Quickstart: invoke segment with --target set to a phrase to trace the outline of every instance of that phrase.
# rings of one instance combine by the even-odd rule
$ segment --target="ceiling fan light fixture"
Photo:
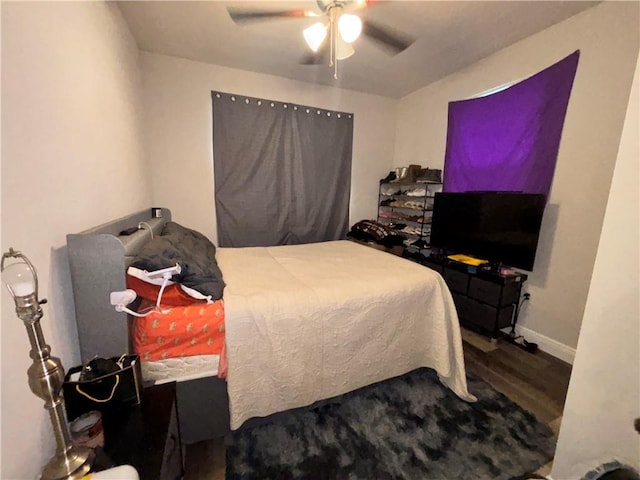
[[[327,35],[327,28],[322,22],[318,22],[303,30],[303,35],[307,44],[313,52],[317,52],[320,47],[324,41]]]
[[[335,58],[337,60],[343,60],[348,58],[352,56],[355,52],[355,51],[352,45],[339,39],[336,43]]]
[[[352,14],[343,14],[339,16],[338,25],[338,29],[342,38],[345,42],[349,44],[354,42],[359,36],[362,30],[362,22],[359,16]]]

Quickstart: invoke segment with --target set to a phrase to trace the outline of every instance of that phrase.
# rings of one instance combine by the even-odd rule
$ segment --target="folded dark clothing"
[[[399,245],[402,245],[403,241],[403,237],[391,228],[378,222],[371,220],[363,220],[356,223],[350,230],[348,235],[356,239],[364,241],[369,241],[388,247]]]

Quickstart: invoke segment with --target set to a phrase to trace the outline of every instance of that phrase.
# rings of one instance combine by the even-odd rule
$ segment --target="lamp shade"
[[[359,36],[362,30],[362,22],[360,18],[356,15],[352,14],[342,14],[339,18],[338,23],[338,27],[340,35],[345,42],[350,44],[356,40]]]
[[[36,282],[33,271],[29,265],[23,261],[20,261],[9,265],[2,270],[2,280],[13,297],[23,297],[36,293]]]
[[[318,22],[303,30],[303,35],[308,45],[313,52],[317,52],[320,47],[325,39],[327,35],[327,28],[322,22]]]
[[[354,49],[351,44],[345,42],[338,38],[336,42],[336,47],[335,58],[338,60],[343,60],[350,57],[355,53]]]

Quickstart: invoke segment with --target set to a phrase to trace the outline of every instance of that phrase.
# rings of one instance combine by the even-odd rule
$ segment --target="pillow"
[[[127,272],[127,277],[126,279],[127,287],[134,290],[138,296],[154,303],[155,305],[162,283],[162,279],[148,279],[144,271],[134,267],[130,267]],[[207,297],[194,290],[176,283],[169,281],[162,294],[161,305],[170,306],[186,306],[206,301]]]
[[[182,287],[188,287],[214,301],[222,298],[224,286],[222,275],[215,258],[215,246],[202,234],[173,222],[168,222],[164,227],[161,235],[144,245],[132,263],[132,267],[150,272],[179,264],[181,268],[181,273],[173,275],[172,281],[180,283]]]

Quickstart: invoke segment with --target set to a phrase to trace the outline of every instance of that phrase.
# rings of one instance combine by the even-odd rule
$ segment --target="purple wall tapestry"
[[[449,103],[447,140],[444,169],[443,191],[450,192],[483,191],[519,191],[525,193],[540,193],[548,195],[552,182],[565,115],[579,59],[579,50],[539,73],[504,90],[488,96]]]

